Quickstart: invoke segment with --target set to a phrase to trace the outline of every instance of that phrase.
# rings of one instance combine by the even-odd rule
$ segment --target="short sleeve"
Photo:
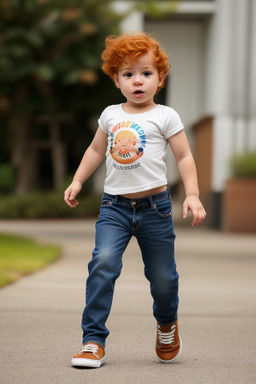
[[[166,112],[164,125],[163,129],[163,133],[165,138],[168,139],[175,134],[184,129],[184,126],[179,115],[174,109],[167,107],[167,111]]]
[[[107,107],[101,114],[98,120],[98,124],[100,128],[101,128],[104,133],[108,134],[108,128],[107,119],[109,107]]]

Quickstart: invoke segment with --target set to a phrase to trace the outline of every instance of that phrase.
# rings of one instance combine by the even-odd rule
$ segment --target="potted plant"
[[[237,155],[231,158],[231,162],[232,178],[227,179],[224,197],[224,215],[223,220],[225,229],[234,232],[245,232],[249,233],[256,232],[256,151],[254,152],[248,152],[242,155]]]

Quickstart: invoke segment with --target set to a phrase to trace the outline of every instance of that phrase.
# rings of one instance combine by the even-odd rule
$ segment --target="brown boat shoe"
[[[182,351],[182,341],[179,335],[178,320],[174,323],[169,325],[161,325],[157,322],[157,328],[156,349],[156,353],[158,360],[164,363],[171,363],[175,361],[175,363],[180,356]]]
[[[74,367],[87,367],[96,368],[101,367],[101,366],[105,361],[106,355],[105,357],[105,352],[104,347],[96,343],[86,343],[81,349],[71,360],[71,365]]]

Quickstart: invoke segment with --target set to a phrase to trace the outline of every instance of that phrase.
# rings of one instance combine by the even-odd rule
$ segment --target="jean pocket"
[[[155,210],[158,215],[159,216],[164,218],[168,218],[169,217],[172,215],[172,204],[170,199],[168,199],[158,202],[155,203]]]

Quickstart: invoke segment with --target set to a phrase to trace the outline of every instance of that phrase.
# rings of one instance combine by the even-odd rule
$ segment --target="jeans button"
[[[133,201],[130,203],[134,206],[137,204],[135,203],[137,202]]]

